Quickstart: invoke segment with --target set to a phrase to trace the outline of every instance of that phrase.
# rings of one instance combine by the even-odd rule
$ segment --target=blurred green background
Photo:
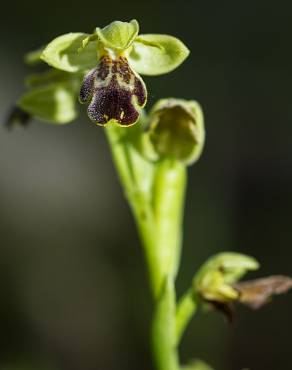
[[[1,116],[3,121],[8,108],[24,90],[23,79],[28,70],[22,62],[24,53],[49,41],[57,35],[71,31],[89,32],[96,26],[104,26],[113,20],[139,19],[142,33],[166,33],[180,37],[191,48],[191,55],[181,67],[171,74],[153,78],[145,78],[150,95],[148,107],[158,98],[171,96],[199,100],[205,112],[207,136],[205,151],[198,164],[190,169],[185,221],[185,243],[177,290],[181,293],[186,289],[195,271],[208,256],[222,250],[233,250],[254,255],[262,264],[262,270],[251,277],[282,273],[291,275],[292,241],[291,221],[292,201],[292,43],[292,2],[249,0],[243,1],[91,1],[52,0],[48,2],[29,0],[2,3],[0,29],[1,48],[0,73]],[[152,366],[148,345],[148,331],[151,314],[150,298],[142,255],[134,225],[116,176],[102,130],[89,122],[83,113],[77,123],[62,127],[35,122],[26,129],[19,127],[10,132],[0,126],[0,370],[151,370]],[[256,312],[239,308],[235,325],[229,326],[219,314],[201,312],[193,321],[182,344],[182,359],[187,360],[193,356],[206,360],[218,370],[263,370],[288,369],[291,363],[292,295],[277,298],[273,303]]]

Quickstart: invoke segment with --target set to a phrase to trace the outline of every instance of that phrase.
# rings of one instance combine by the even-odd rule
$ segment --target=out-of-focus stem
[[[197,304],[194,296],[193,295],[193,291],[190,289],[182,296],[177,305],[176,316],[176,346],[180,343],[182,336],[185,330],[191,319],[195,313],[197,308]]]

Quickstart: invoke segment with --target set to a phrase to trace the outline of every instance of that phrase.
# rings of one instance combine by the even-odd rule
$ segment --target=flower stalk
[[[197,102],[171,98],[159,100],[147,115],[143,110],[147,100],[147,89],[140,75],[153,76],[171,72],[181,64],[189,54],[187,47],[174,36],[154,34],[139,34],[139,23],[135,20],[128,22],[115,21],[103,28],[96,27],[91,35],[79,32],[65,34],[56,38],[45,47],[30,53],[26,56],[26,62],[34,66],[42,61],[51,67],[47,71],[31,75],[27,80],[28,91],[20,98],[8,117],[8,127],[17,123],[25,125],[33,118],[56,124],[68,124],[78,116],[77,101],[88,105],[87,114],[92,122],[103,127],[124,192],[134,218],[143,248],[153,300],[153,319],[151,327],[151,344],[156,370],[212,370],[204,362],[197,360],[185,366],[180,365],[178,349],[182,336],[199,306],[209,306],[217,308],[231,317],[234,303],[239,302],[256,309],[267,303],[273,295],[282,294],[292,288],[292,279],[282,275],[240,283],[240,279],[249,271],[255,270],[260,266],[253,257],[231,252],[220,253],[207,260],[195,275],[185,294],[177,301],[175,285],[180,263],[183,229],[183,215],[187,183],[187,168],[198,160],[204,147],[205,133],[202,109]]]

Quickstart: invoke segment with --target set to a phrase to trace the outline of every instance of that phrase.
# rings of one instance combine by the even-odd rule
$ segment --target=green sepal
[[[80,47],[78,48],[77,52],[80,53],[84,50],[83,49],[87,47],[90,42],[94,41],[98,41],[98,37],[95,33],[90,35],[89,35],[83,39]],[[98,49],[98,42],[96,45]]]
[[[212,271],[219,270],[224,276],[224,281],[229,284],[235,283],[245,275],[247,271],[253,270],[257,270],[260,266],[258,262],[254,257],[239,253],[235,252],[221,252],[209,258],[201,268],[198,274],[199,278],[201,274],[204,275]]]
[[[100,40],[104,47],[113,49],[118,50],[125,50],[132,44],[134,40],[137,36],[139,31],[139,23],[134,19],[129,22],[114,21],[107,26],[102,29],[97,27],[95,32]]]
[[[58,69],[69,72],[75,72],[87,70],[94,68],[97,63],[97,41],[90,42],[86,48],[82,49],[83,41],[90,35],[83,33],[68,33],[56,38],[46,46],[41,55],[41,59],[51,66]]]
[[[129,63],[137,73],[147,75],[158,75],[168,73],[176,68],[186,59],[189,54],[188,48],[178,39],[172,36],[160,34],[144,34],[137,37],[133,43],[131,51],[129,55]]]
[[[18,101],[17,105],[22,109],[31,115],[41,120],[53,123],[64,124],[71,122],[77,117],[76,104],[76,94],[71,83],[59,83],[57,84],[53,84],[43,87],[33,89],[28,92]]]

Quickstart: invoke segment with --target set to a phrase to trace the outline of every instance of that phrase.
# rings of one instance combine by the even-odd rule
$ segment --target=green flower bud
[[[212,257],[204,264],[196,275],[193,281],[193,287],[195,291],[204,301],[216,303],[227,303],[238,299],[239,295],[238,290],[233,285],[249,271],[256,270],[259,268],[259,263],[252,257],[237,253],[225,252],[216,255]]]
[[[77,97],[72,84],[67,82],[68,83],[58,83],[37,87],[32,89],[22,96],[17,105],[22,111],[26,112],[31,116],[44,121],[53,123],[64,124],[72,122],[77,116],[76,105]]]
[[[12,112],[9,117],[7,124],[11,126],[14,123],[24,124],[32,118],[36,118],[50,123],[65,124],[72,122],[77,116],[77,111],[76,107],[78,100],[78,92],[82,77],[78,74],[74,74],[54,69],[50,69],[43,72],[29,75],[26,79],[26,83],[28,90],[16,103],[16,107]]]
[[[200,156],[203,148],[205,136],[204,123],[202,110],[197,102],[171,98],[161,100],[156,103],[150,113],[148,131],[149,139],[158,158],[167,158],[176,159],[187,165],[193,164]]]

